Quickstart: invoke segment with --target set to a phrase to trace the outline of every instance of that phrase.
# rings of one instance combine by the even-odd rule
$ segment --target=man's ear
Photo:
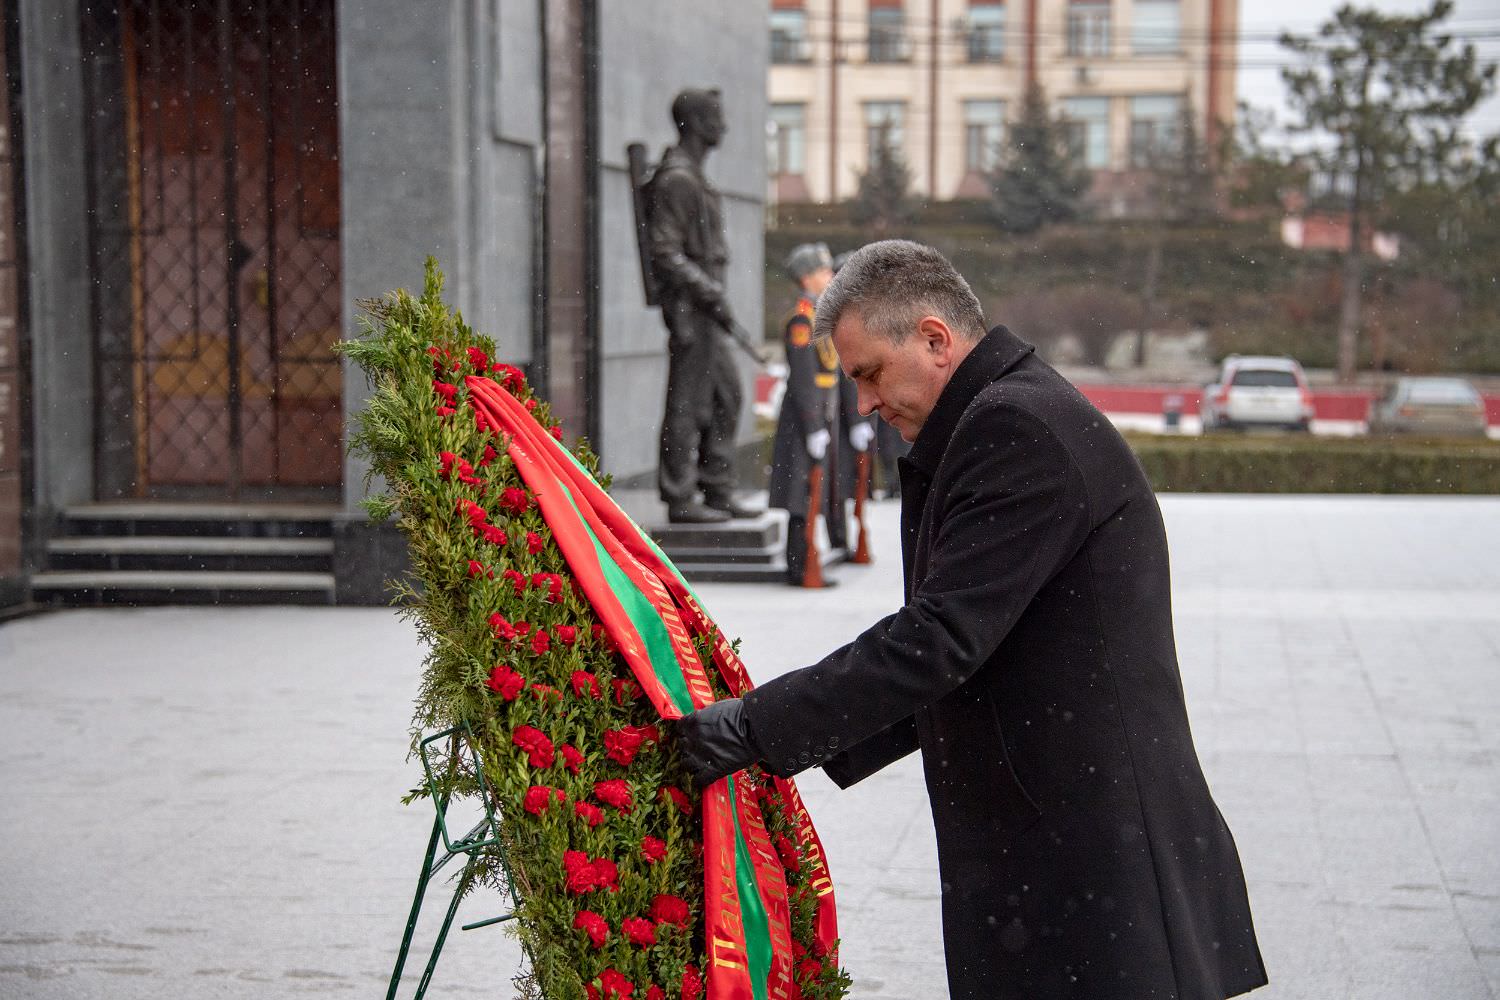
[[[927,351],[937,360],[944,363],[951,357],[954,345],[954,336],[951,330],[941,318],[934,316],[925,316],[918,323],[918,333],[923,337]]]

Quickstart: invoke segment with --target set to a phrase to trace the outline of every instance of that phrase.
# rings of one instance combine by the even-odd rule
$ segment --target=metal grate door
[[[236,499],[336,499],[342,480],[342,369],[330,348],[340,335],[339,157],[333,0],[85,0],[83,38],[89,99],[90,195],[97,349],[97,470],[100,495]]]

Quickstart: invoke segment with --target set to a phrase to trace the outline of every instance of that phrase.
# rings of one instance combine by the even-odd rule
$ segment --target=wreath
[[[612,501],[588,445],[563,446],[564,432],[517,368],[494,359],[494,345],[443,304],[441,272],[429,257],[422,296],[399,291],[363,303],[362,334],[339,349],[365,371],[374,391],[355,421],[350,443],[387,487],[363,501],[373,521],[395,517],[408,542],[412,569],[393,586],[400,613],[414,623],[427,648],[413,724],[414,753],[425,732],[456,727],[465,735],[435,747],[442,797],[487,796],[498,820],[495,842],[476,851],[465,878],[515,895],[517,933],[530,965],[516,980],[522,998],[687,1000],[833,1000],[847,995],[851,980],[839,966],[833,891],[822,849],[793,783],[751,767],[698,792],[680,761],[668,720],[751,686],[737,653],[660,550]],[[407,795],[407,802],[432,794],[426,784]]]

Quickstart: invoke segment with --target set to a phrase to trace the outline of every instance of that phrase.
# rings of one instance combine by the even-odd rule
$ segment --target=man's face
[[[856,307],[843,312],[832,336],[844,372],[852,379],[857,390],[859,412],[864,416],[877,412],[909,442],[916,439],[964,352],[942,320],[925,316],[901,344],[868,330]]]

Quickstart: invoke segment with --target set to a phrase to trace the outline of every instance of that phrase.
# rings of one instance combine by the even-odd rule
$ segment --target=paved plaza
[[[383,996],[432,816],[425,803],[403,808],[397,800],[419,777],[405,750],[420,653],[413,632],[384,609],[97,609],[36,616],[0,626],[0,1000],[117,1000],[315,995]],[[1500,498],[1164,497],[1172,549],[1179,652],[1199,753],[1241,850],[1272,986],[1253,995],[1278,1000],[1455,1000],[1500,997]],[[933,829],[915,756],[842,793],[817,771],[799,780],[829,853],[840,900],[845,959],[860,1000],[945,998]],[[727,631],[742,636],[744,657],[758,681],[811,661],[895,607],[901,595],[894,503],[873,506],[877,564],[836,570],[843,586],[827,593],[741,585],[703,585],[699,593]],[[435,998],[505,997],[520,953],[501,928],[454,932],[429,994]],[[468,899],[459,919],[478,920],[504,908],[497,897]]]

